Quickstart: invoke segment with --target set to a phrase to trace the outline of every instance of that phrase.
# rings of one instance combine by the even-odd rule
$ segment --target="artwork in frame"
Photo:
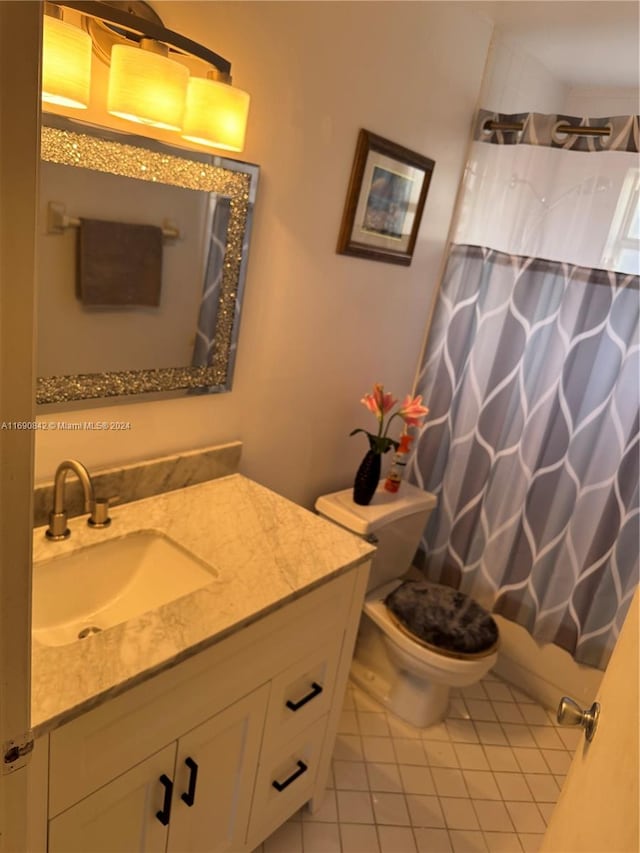
[[[431,159],[361,128],[359,133],[337,248],[338,253],[398,264],[409,265],[412,259],[419,227],[435,163]]]

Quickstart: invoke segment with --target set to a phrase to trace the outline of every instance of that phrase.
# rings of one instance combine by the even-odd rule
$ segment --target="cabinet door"
[[[168,853],[216,853],[241,850],[244,845],[269,691],[268,685],[264,685],[184,736],[178,742],[175,778],[174,807],[169,830]]]
[[[168,828],[156,815],[162,812],[171,793],[161,781],[161,776],[172,781],[176,747],[173,743],[109,783],[50,821],[48,853],[164,853],[166,847]]]

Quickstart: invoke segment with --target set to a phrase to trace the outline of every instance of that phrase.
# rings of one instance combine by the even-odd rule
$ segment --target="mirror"
[[[38,345],[36,403],[49,409],[78,407],[109,398],[132,400],[225,391],[231,388],[259,167],[227,158],[183,149],[47,114],[43,114],[38,245]]]

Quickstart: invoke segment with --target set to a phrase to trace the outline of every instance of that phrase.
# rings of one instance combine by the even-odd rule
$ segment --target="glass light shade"
[[[203,78],[191,77],[189,82],[182,134],[183,138],[198,143],[232,151],[243,151],[246,128],[250,99],[249,94],[228,84]]]
[[[114,45],[111,52],[111,66],[109,76],[107,107],[109,113],[131,121],[169,130],[181,130],[189,72],[185,66],[157,53],[125,45]]]
[[[42,76],[42,101],[74,108],[84,109],[88,107],[91,75],[91,39],[88,33],[64,21],[45,15],[43,23]]]

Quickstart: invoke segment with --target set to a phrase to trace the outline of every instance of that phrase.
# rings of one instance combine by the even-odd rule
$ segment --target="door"
[[[174,742],[96,791],[50,821],[48,853],[165,853],[171,809],[172,779],[176,749]]]
[[[640,848],[638,833],[639,789],[639,634],[638,629],[640,601],[637,589],[635,595],[601,685],[597,698],[601,708],[597,729],[591,743],[583,741],[577,750],[559,800],[554,811],[541,847],[542,853],[636,853]]]
[[[264,685],[179,739],[175,776],[174,806],[169,833],[168,853],[220,853],[224,851],[235,852],[243,848],[246,834],[269,691],[268,685]]]
[[[0,848],[9,851],[32,849],[28,808],[30,725],[30,606],[33,467],[33,430],[15,428],[15,423],[29,425],[34,415],[34,370],[33,337],[35,245],[39,152],[39,80],[42,3],[0,3],[0,240],[0,441],[0,674],[0,743],[3,748],[0,781]]]

